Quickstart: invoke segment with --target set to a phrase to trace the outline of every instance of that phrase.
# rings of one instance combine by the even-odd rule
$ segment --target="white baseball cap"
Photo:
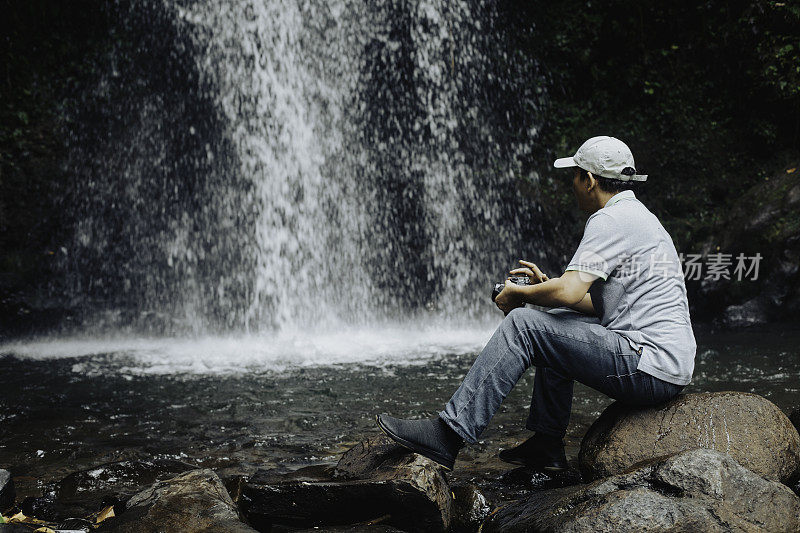
[[[582,144],[573,157],[558,158],[554,163],[555,168],[579,167],[597,176],[624,181],[646,181],[648,175],[640,175],[636,173],[634,159],[628,146],[617,138],[606,136],[599,136],[591,138]]]

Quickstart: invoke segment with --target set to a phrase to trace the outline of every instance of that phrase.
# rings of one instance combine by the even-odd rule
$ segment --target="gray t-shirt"
[[[637,369],[669,382],[684,385],[690,382],[694,368],[696,344],[691,325],[686,291],[680,261],[672,240],[657,218],[636,198],[632,191],[624,191],[612,197],[603,208],[591,215],[587,221],[581,242],[566,270],[584,271],[599,276],[589,290],[593,304],[603,326],[624,336],[632,347],[642,355]]]

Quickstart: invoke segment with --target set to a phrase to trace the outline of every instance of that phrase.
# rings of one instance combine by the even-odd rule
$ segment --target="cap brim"
[[[560,158],[554,161],[554,168],[566,168],[579,166],[575,162],[573,157],[566,157],[564,158]]]

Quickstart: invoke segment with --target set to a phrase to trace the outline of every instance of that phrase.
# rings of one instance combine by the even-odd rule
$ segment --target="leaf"
[[[113,504],[103,509],[98,516],[95,523],[99,523],[107,519],[115,516]]]
[[[7,523],[14,523],[37,524],[45,524],[48,522],[31,517],[26,516],[21,511],[7,519]]]
[[[48,527],[42,527],[35,530],[34,529],[34,533],[56,533],[54,530]]]
[[[787,169],[786,172],[788,174],[794,173],[797,169],[796,167],[792,167],[794,168]]]

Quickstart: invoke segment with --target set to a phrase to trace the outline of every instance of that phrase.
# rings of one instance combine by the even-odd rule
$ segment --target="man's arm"
[[[595,316],[596,312],[592,303],[591,295],[587,291],[587,293],[581,301],[574,305],[570,306],[571,309],[578,311],[585,314]]]
[[[501,310],[507,312],[526,303],[547,307],[571,307],[582,304],[590,286],[599,276],[579,271],[567,271],[562,276],[532,285],[517,285],[507,280],[504,290],[496,298],[495,302]]]

